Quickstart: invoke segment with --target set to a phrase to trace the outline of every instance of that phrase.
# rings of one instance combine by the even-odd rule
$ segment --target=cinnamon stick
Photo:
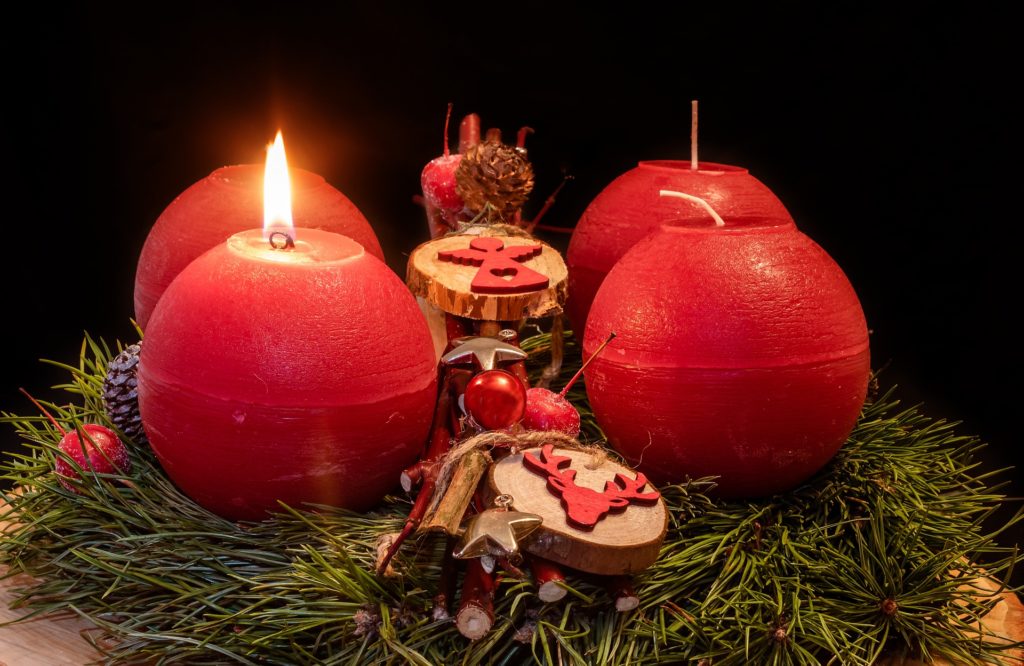
[[[480,481],[488,468],[488,459],[481,450],[473,450],[461,457],[457,462],[448,487],[436,508],[423,522],[419,531],[443,531],[450,535],[456,535]]]

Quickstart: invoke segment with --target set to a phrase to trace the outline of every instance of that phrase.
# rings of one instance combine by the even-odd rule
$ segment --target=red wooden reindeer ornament
[[[539,459],[531,453],[524,454],[523,462],[527,468],[546,476],[549,489],[561,497],[569,521],[581,527],[592,528],[610,512],[624,509],[632,502],[654,502],[660,498],[660,494],[656,489],[646,493],[640,492],[649,483],[644,474],[638,472],[634,480],[621,473],[616,473],[614,481],[607,481],[603,492],[577,485],[575,481],[576,469],[563,469],[573,461],[569,456],[555,456],[552,443],[542,447]]]
[[[619,575],[635,573],[649,566],[656,560],[666,532],[669,513],[660,494],[643,476],[609,458],[601,452],[548,444],[511,454],[492,465],[488,473],[487,491],[489,500],[503,493],[514,497],[513,510],[541,515],[543,523],[522,545],[523,550],[531,555],[586,572],[601,575]]]

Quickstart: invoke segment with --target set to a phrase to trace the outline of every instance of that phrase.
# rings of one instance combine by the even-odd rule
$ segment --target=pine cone
[[[115,358],[110,362],[103,384],[103,402],[108,415],[115,426],[127,437],[137,443],[145,443],[146,439],[138,406],[137,371],[142,342],[127,347]]]
[[[503,143],[499,140],[489,139],[470,148],[464,153],[455,174],[457,191],[469,210],[479,213],[488,203],[508,222],[525,202],[534,185],[534,176],[532,166],[523,150]]]

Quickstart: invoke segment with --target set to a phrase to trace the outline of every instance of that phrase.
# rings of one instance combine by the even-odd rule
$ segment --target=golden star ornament
[[[495,500],[496,508],[488,509],[471,517],[468,522],[453,555],[457,558],[466,559],[491,555],[497,557],[519,558],[519,543],[537,529],[543,522],[542,517],[536,514],[509,510],[513,498],[503,494]]]

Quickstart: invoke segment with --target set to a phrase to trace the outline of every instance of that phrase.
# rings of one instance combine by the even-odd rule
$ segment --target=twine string
[[[435,511],[441,500],[446,493],[460,461],[467,455],[475,451],[480,451],[486,458],[488,465],[493,464],[494,460],[491,451],[496,448],[507,448],[513,453],[547,444],[553,444],[560,448],[588,452],[591,459],[584,465],[589,469],[597,469],[610,457],[608,450],[598,445],[585,445],[575,438],[558,431],[535,431],[515,433],[487,431],[476,435],[453,446],[437,463],[439,466],[435,488],[427,513]]]

